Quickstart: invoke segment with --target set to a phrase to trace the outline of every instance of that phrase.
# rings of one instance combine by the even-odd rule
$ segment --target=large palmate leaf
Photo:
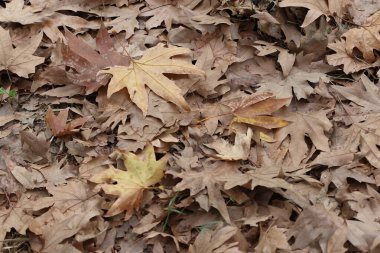
[[[189,49],[177,47],[165,48],[162,46],[157,46],[147,50],[142,58],[138,60],[133,60],[129,66],[118,66],[112,67],[106,70],[99,71],[98,74],[105,73],[112,74],[113,76],[108,87],[107,96],[109,97],[114,93],[126,87],[130,95],[132,101],[142,110],[144,115],[146,115],[148,106],[148,96],[144,86],[147,85],[151,90],[164,99],[173,103],[185,110],[189,110],[190,109],[187,103],[181,94],[181,89],[175,85],[175,82],[163,75],[164,73],[183,74],[191,74],[204,76],[205,72],[197,68],[193,65],[182,61],[170,59],[172,57],[178,55],[191,53]]]

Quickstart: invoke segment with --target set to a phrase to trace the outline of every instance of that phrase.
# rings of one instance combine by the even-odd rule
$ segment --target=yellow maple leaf
[[[155,155],[153,145],[148,145],[140,156],[136,156],[135,154],[131,153],[124,154],[124,163],[127,171],[111,168],[97,174],[90,178],[90,181],[98,184],[102,184],[101,186],[105,193],[107,194],[119,196],[117,200],[111,206],[106,215],[109,216],[114,216],[126,210],[126,218],[130,217],[134,210],[139,208],[143,195],[144,190],[157,183],[162,179],[167,161],[167,155],[157,161]]]
[[[131,60],[131,64],[128,66],[115,66],[105,70],[99,71],[98,74],[107,73],[113,76],[108,86],[107,96],[109,97],[114,93],[126,87],[130,95],[131,99],[142,111],[145,117],[148,107],[148,96],[145,89],[145,85],[162,98],[175,104],[186,111],[190,110],[189,106],[181,94],[181,89],[175,85],[175,82],[163,75],[164,73],[183,74],[189,74],[205,76],[205,72],[190,64],[177,60],[170,59],[176,55],[189,54],[190,50],[186,48],[174,47],[166,48],[159,45],[147,50],[141,59],[137,60]]]

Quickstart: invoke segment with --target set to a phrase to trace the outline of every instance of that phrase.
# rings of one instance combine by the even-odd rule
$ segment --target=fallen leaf
[[[276,253],[277,249],[281,249],[285,250],[290,249],[285,232],[288,230],[283,228],[279,228],[276,226],[270,226],[267,231],[263,231],[263,229],[261,229],[259,242],[255,249],[257,252]]]
[[[203,189],[207,189],[208,200],[206,206],[203,207],[207,212],[211,206],[217,209],[226,222],[231,222],[228,212],[226,204],[221,193],[223,190],[224,180],[223,182],[222,178],[227,177],[233,177],[237,174],[239,174],[236,164],[230,162],[226,163],[217,162],[213,164],[205,164],[202,169],[188,169],[184,171],[178,172],[172,171],[169,173],[175,175],[173,176],[183,179],[174,188],[175,191],[181,191],[186,189],[190,189],[190,195],[194,196],[200,193]]]
[[[264,41],[255,41],[255,44],[259,44],[254,46],[255,48],[259,50],[258,56],[264,56],[279,52],[278,58],[278,62],[281,66],[283,73],[284,77],[287,77],[289,74],[295,62],[296,56],[297,55],[289,53],[288,50],[282,48],[266,42]]]
[[[128,67],[124,66],[118,66],[112,67],[106,70],[99,71],[98,74],[107,73],[113,75],[108,86],[107,96],[109,97],[114,93],[126,87],[130,95],[131,99],[142,111],[144,116],[146,116],[148,107],[148,96],[144,86],[146,85],[154,92],[161,97],[175,104],[181,108],[188,111],[190,108],[186,101],[181,94],[181,89],[177,87],[173,81],[163,75],[164,73],[183,74],[190,74],[203,76],[206,74],[194,66],[185,62],[171,59],[171,57],[178,55],[187,54],[191,53],[188,49],[176,47],[166,48],[162,46],[157,46],[147,50],[142,58],[138,60],[131,60],[131,63]]]
[[[233,242],[233,236],[237,233],[237,229],[232,226],[223,226],[219,223],[214,230],[206,229],[201,231],[198,235],[194,242],[189,248],[189,253],[211,253],[224,252],[237,253],[241,253],[238,246],[238,242]],[[231,239],[232,242],[228,243]]]
[[[14,0],[6,4],[5,8],[0,8],[0,22],[12,22],[19,23],[24,25],[29,24],[33,24],[41,21],[48,16],[52,15],[54,13],[43,11],[41,12],[42,8],[35,8],[24,4],[24,0]],[[3,35],[0,36],[3,37]]]
[[[285,105],[289,104],[290,99],[286,98],[280,99],[275,98],[271,92],[266,92],[262,93],[255,93],[249,96],[245,97],[236,103],[232,103],[230,106],[233,110],[234,117],[231,123],[245,123],[251,125],[268,129],[279,128],[286,126],[289,122],[285,120],[271,116],[270,115]]]
[[[47,124],[50,128],[51,129],[54,136],[59,137],[60,137],[74,133],[76,128],[83,125],[88,119],[83,117],[78,118],[67,123],[69,109],[68,108],[59,112],[58,116],[56,116],[51,108],[50,107],[46,114],[45,119]]]
[[[346,42],[343,40],[337,40],[336,42],[328,44],[328,47],[336,52],[335,54],[328,55],[326,56],[327,62],[331,65],[335,66],[339,66],[343,64],[343,71],[347,74],[357,72],[363,69],[364,69],[368,68],[372,66],[371,64],[356,58],[348,54],[348,53],[345,47],[346,47]]]
[[[101,86],[106,85],[110,78],[104,75],[97,78],[97,74],[101,69],[118,65],[119,66],[129,66],[129,57],[118,53],[117,52],[114,46],[114,42],[103,25],[102,24],[96,37],[96,47],[94,48],[67,30],[64,32],[67,40],[68,46],[63,48],[62,52],[65,64],[75,69],[79,73],[69,76],[69,78],[73,83],[85,87],[87,95],[88,94],[98,90]]]
[[[10,71],[22,77],[28,78],[28,74],[35,73],[35,67],[45,61],[45,58],[32,55],[34,54],[40,43],[42,38],[42,33],[39,34],[29,39],[26,39],[15,48],[12,45],[12,41],[8,31],[0,27],[0,70],[5,70]]]
[[[230,160],[228,161],[239,160],[245,160],[248,158],[250,151],[251,141],[253,134],[252,130],[249,127],[247,130],[247,134],[237,132],[235,137],[235,141],[234,145],[229,144],[228,142],[223,139],[217,139],[216,141],[209,144],[203,144],[208,148],[213,149],[218,153],[210,156],[212,156],[224,160]]]
[[[309,25],[313,22],[319,17],[323,15],[328,15],[329,11],[328,6],[325,1],[313,0],[284,0],[279,3],[280,8],[281,7],[301,7],[309,9],[301,26],[301,27],[305,27]]]
[[[291,111],[291,109],[287,109],[281,112],[281,116],[288,121],[293,123],[278,130],[275,135],[275,139],[279,142],[283,141],[288,136],[290,136],[290,141],[289,152],[295,166],[298,166],[307,153],[308,149],[307,145],[305,141],[305,136],[308,136],[314,144],[317,149],[328,152],[330,151],[329,144],[329,140],[324,133],[331,129],[332,125],[328,118],[326,116],[327,110],[312,111],[314,110],[306,111]]]
[[[378,11],[368,18],[366,22],[362,27],[358,28],[352,28],[342,35],[346,40],[346,45],[345,47],[347,52],[351,57],[355,57],[353,50],[355,48],[359,49],[362,54],[365,61],[371,63],[376,61],[377,57],[374,53],[374,49],[380,51],[380,44],[379,46],[380,36],[379,32],[380,28],[380,11]]]
[[[134,211],[134,210],[139,208],[143,195],[144,191],[153,185],[159,182],[163,176],[168,157],[166,156],[157,161],[155,155],[153,146],[149,144],[144,150],[140,157],[132,153],[123,154],[124,160],[124,164],[128,171],[124,171],[116,169],[108,169],[97,174],[90,178],[89,180],[95,183],[100,184],[105,193],[118,196],[116,202],[112,204],[106,215],[109,216],[113,216],[127,210],[126,217],[130,216]]]

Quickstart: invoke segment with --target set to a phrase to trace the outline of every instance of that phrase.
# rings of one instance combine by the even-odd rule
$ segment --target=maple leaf
[[[190,189],[190,195],[193,196],[199,193],[204,189],[207,188],[207,192],[208,198],[207,205],[203,207],[208,211],[211,206],[217,209],[221,215],[227,222],[231,222],[228,212],[226,204],[221,193],[223,189],[224,180],[220,180],[225,177],[234,177],[240,173],[237,168],[236,164],[230,162],[228,163],[217,162],[213,164],[204,164],[203,168],[198,170],[189,168],[186,170],[181,172],[169,171],[167,172],[183,180],[174,187],[174,191],[181,191],[186,189]]]
[[[246,134],[242,133],[236,133],[235,140],[235,144],[233,145],[229,144],[228,142],[223,139],[218,139],[214,142],[209,144],[203,144],[208,148],[213,149],[219,154],[210,155],[223,160],[231,160],[229,161],[238,160],[245,160],[248,158],[250,149],[251,141],[253,133],[249,127]]]
[[[277,226],[273,226],[268,229],[268,230],[264,232],[262,228],[261,229],[259,242],[255,249],[258,252],[262,252],[275,253],[277,249],[290,249],[287,238],[285,234],[287,230],[283,228],[278,228]]]
[[[288,108],[285,110],[281,111],[281,116],[292,123],[285,127],[280,129],[276,132],[275,139],[281,142],[289,135],[291,140],[289,148],[289,152],[294,164],[297,166],[304,157],[308,149],[307,145],[305,141],[305,136],[309,137],[316,147],[318,149],[326,152],[330,151],[329,144],[329,139],[323,134],[332,128],[332,124],[326,116],[327,110],[318,110],[320,111],[308,110],[305,105],[302,110],[292,111]]]
[[[373,62],[377,60],[377,56],[374,54],[374,50],[380,51],[380,33],[379,35],[380,27],[380,11],[378,11],[368,18],[366,22],[363,26],[359,28],[355,28],[351,29],[342,35],[346,40],[346,48],[345,46],[347,52],[351,57],[355,57],[353,51],[355,47],[360,50],[362,54],[365,61],[369,62]]]
[[[155,155],[153,146],[150,143],[144,150],[141,156],[137,156],[132,153],[123,154],[124,158],[124,164],[127,169],[127,171],[120,170],[111,168],[101,172],[88,179],[95,183],[100,184],[105,193],[119,196],[115,203],[111,206],[106,215],[109,216],[114,216],[126,210],[126,218],[130,216],[139,206],[143,196],[144,190],[159,182],[163,176],[168,157],[166,156],[157,161]],[[112,182],[116,182],[116,184],[112,184]]]
[[[33,24],[39,22],[41,22],[44,18],[53,14],[52,12],[41,12],[42,7],[36,8],[29,6],[24,6],[24,0],[12,0],[11,2],[7,3],[5,8],[0,8],[0,22],[12,22],[19,23],[24,25],[29,24]]]
[[[320,78],[324,78],[326,76],[324,73],[309,71],[304,70],[299,67],[293,67],[287,77],[282,78],[282,74],[277,71],[269,75],[265,75],[261,82],[259,82],[260,87],[257,91],[264,92],[269,91],[276,95],[276,97],[281,98],[290,98],[294,95],[292,93],[294,92],[296,97],[298,100],[302,98],[306,99],[308,96],[314,92],[314,90],[308,83],[308,81],[316,83]]]
[[[7,30],[0,27],[0,70],[7,70],[12,72],[22,77],[28,78],[28,74],[34,73],[36,65],[38,65],[44,62],[45,58],[32,55],[36,50],[41,42],[42,37],[42,33],[29,39],[25,40],[21,43],[15,48],[13,48],[11,38]]]
[[[322,0],[323,1],[317,0],[284,0],[279,3],[280,8],[281,7],[301,7],[309,9],[309,10],[306,15],[303,23],[300,27],[306,27],[322,15],[327,15],[329,11],[326,1]]]
[[[56,116],[51,108],[50,107],[48,111],[46,114],[45,118],[46,122],[52,131],[53,135],[57,137],[68,135],[74,132],[76,128],[83,125],[88,119],[89,118],[81,117],[76,119],[68,123],[67,122],[68,114],[69,110],[68,108],[59,112],[58,116]]]
[[[238,231],[237,227],[231,226],[225,226],[224,227],[222,223],[218,223],[214,230],[206,229],[201,231],[196,238],[193,244],[190,245],[188,253],[215,253],[219,252],[234,253],[241,253],[244,252],[239,250],[238,242],[232,242],[237,239],[233,237]]]
[[[278,52],[279,52],[278,58],[278,62],[281,66],[283,73],[284,77],[288,76],[289,73],[295,62],[295,54],[290,54],[287,50],[264,41],[255,41],[255,44],[260,44],[254,47],[259,50],[258,56],[264,56]]]
[[[238,102],[230,105],[233,110],[234,117],[231,123],[244,123],[259,127],[265,128],[267,129],[280,128],[288,125],[288,121],[277,118],[269,115],[278,110],[285,105],[289,104],[290,100],[289,98],[278,99],[273,97],[274,95],[268,91],[263,93],[255,93],[249,96],[245,97]]]
[[[78,73],[69,76],[69,78],[74,83],[85,87],[87,95],[99,89],[99,87],[105,85],[110,79],[105,75],[97,77],[98,71],[106,67],[115,66],[129,66],[129,57],[121,54],[117,53],[112,39],[103,25],[100,28],[96,38],[96,47],[95,49],[67,30],[65,31],[68,47],[63,48],[62,52],[64,57],[65,63],[69,66],[75,69]]]
[[[324,207],[318,206],[310,206],[305,208],[298,218],[294,225],[289,232],[289,236],[295,236],[296,239],[292,247],[296,249],[303,249],[312,242],[316,241],[320,246],[323,252],[327,252],[327,246],[329,241],[331,237],[335,232],[340,227],[343,220],[334,213],[325,209]]]
[[[328,47],[336,52],[335,54],[327,55],[326,57],[327,61],[330,65],[337,66],[344,64],[343,65],[343,71],[347,74],[357,72],[363,69],[365,69],[371,67],[371,64],[364,61],[351,56],[347,53],[346,48],[346,42],[343,40],[337,40],[336,42],[328,44]]]
[[[175,104],[185,110],[190,110],[189,106],[181,94],[181,89],[177,87],[173,81],[163,75],[164,73],[183,74],[189,74],[205,76],[205,72],[195,67],[194,65],[186,63],[182,61],[170,59],[176,55],[189,54],[190,50],[189,49],[177,47],[165,48],[159,45],[147,50],[142,58],[138,60],[132,60],[130,66],[118,66],[112,67],[106,70],[99,71],[98,74],[107,73],[113,75],[108,86],[107,96],[109,97],[114,93],[126,87],[130,95],[131,99],[142,111],[144,116],[146,116],[148,107],[148,96],[144,86],[146,85],[154,92],[161,97]]]

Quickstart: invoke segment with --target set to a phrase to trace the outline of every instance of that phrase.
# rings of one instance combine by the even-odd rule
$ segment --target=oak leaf
[[[112,67],[106,70],[99,71],[98,74],[107,73],[113,75],[108,86],[107,96],[109,97],[114,93],[126,87],[130,95],[131,99],[142,111],[145,117],[146,116],[148,107],[148,96],[144,86],[146,85],[154,92],[161,97],[175,104],[185,110],[190,110],[190,108],[186,101],[181,94],[181,89],[175,85],[173,81],[163,75],[164,73],[183,74],[189,74],[205,76],[205,72],[195,67],[194,65],[186,63],[182,61],[170,59],[171,57],[190,53],[189,49],[177,47],[165,48],[159,45],[147,50],[141,59],[137,60],[132,60],[130,66],[118,66]]]
[[[144,150],[140,157],[132,153],[123,154],[124,160],[124,164],[128,171],[125,171],[111,168],[97,174],[90,178],[90,181],[100,184],[105,193],[118,196],[118,198],[108,211],[106,215],[109,216],[114,216],[126,210],[126,218],[129,218],[136,208],[138,209],[143,197],[144,191],[153,185],[158,183],[164,175],[164,171],[168,157],[166,156],[157,161],[155,155],[153,146],[149,144]],[[113,184],[114,181],[117,184]]]
[[[43,63],[45,59],[42,57],[34,56],[33,54],[38,47],[41,41],[42,37],[42,33],[22,42],[15,48],[13,48],[11,38],[7,30],[0,27],[0,70],[7,70],[12,72],[22,77],[28,78],[28,74],[34,73],[36,65]]]

